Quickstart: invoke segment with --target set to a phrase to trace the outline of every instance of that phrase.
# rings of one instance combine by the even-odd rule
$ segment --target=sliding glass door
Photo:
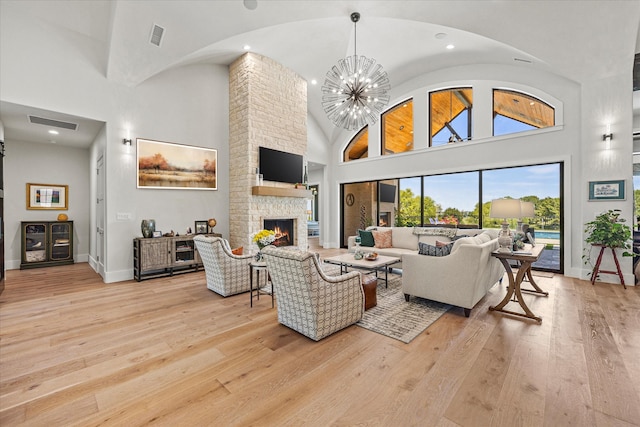
[[[464,228],[500,228],[501,219],[489,218],[491,199],[512,198],[532,202],[535,207],[534,217],[521,219],[533,229],[537,242],[546,246],[541,260],[533,267],[556,272],[562,272],[562,163],[547,164],[414,177],[346,184],[342,185],[342,245],[346,247],[348,236],[355,235],[358,229],[370,226],[442,226]],[[517,219],[510,219],[510,227],[515,230]]]

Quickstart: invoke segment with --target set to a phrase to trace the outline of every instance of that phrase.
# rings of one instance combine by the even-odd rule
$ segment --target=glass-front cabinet
[[[44,221],[21,222],[22,238],[22,244],[21,269],[51,266],[55,265],[70,264],[74,263],[73,254],[73,221],[56,221],[54,222]]]

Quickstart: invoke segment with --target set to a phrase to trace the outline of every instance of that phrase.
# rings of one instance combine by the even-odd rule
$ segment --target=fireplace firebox
[[[272,244],[277,247],[288,246],[293,246],[295,243],[295,219],[263,219],[263,229],[275,231],[275,240]]]

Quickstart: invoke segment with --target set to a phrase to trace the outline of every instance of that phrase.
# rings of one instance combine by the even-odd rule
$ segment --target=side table
[[[256,274],[256,287],[255,291],[258,301],[261,293],[270,294],[272,301],[272,309],[274,306],[274,296],[273,283],[270,279],[270,277],[266,266],[266,262],[262,261],[251,261],[249,265],[250,271],[250,307],[254,306],[253,305],[254,287],[253,288],[254,278],[254,271]],[[265,285],[262,289],[260,286],[260,280],[261,272],[264,272],[265,276]],[[270,291],[268,287],[270,283]]]
[[[489,307],[489,311],[499,311],[514,315],[533,319],[541,323],[542,318],[534,314],[525,303],[522,297],[522,291],[524,291],[544,296],[548,296],[548,292],[543,291],[535,282],[531,273],[531,265],[538,260],[541,254],[544,249],[543,245],[532,246],[527,244],[524,251],[508,252],[493,251],[491,255],[499,259],[503,265],[507,273],[509,280],[509,284],[506,295],[498,305]],[[525,312],[522,313],[503,309],[509,301],[517,302]],[[509,260],[515,260],[520,262],[520,266],[517,274],[515,278],[509,262]],[[525,275],[534,289],[521,289],[521,284]]]

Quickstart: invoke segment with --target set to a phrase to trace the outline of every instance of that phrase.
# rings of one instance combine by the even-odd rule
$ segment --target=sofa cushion
[[[423,255],[436,256],[438,257],[450,255],[454,243],[450,243],[443,246],[436,246],[421,242],[419,244],[419,254]]]
[[[392,233],[392,241],[393,247],[413,250],[414,251],[418,250],[418,236],[413,234],[411,227],[391,227]]]
[[[471,244],[480,245],[489,241],[493,239],[490,233],[484,232],[475,236],[467,237],[463,237],[456,239],[453,245],[451,252],[455,252],[460,245],[465,244]]]
[[[475,242],[475,238],[473,237],[463,237],[461,238],[456,240],[453,245],[452,250],[451,252],[455,252],[461,245],[466,244],[474,244]]]
[[[376,248],[392,248],[392,230],[374,230],[372,232]]]
[[[239,247],[231,250],[231,252],[235,255],[243,255],[243,247],[241,246]]]
[[[359,229],[358,234],[361,240],[361,246],[366,247],[374,247],[375,243],[374,237],[373,236],[372,231],[367,231]]]

